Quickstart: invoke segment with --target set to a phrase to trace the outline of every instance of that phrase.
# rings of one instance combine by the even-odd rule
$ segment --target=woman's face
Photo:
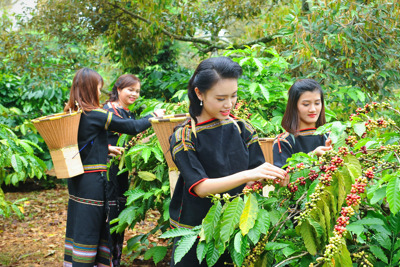
[[[119,94],[118,99],[119,97],[119,102],[122,107],[127,108],[132,104],[139,98],[140,94],[140,90],[141,86],[140,83],[136,83],[132,85],[131,86],[120,89],[118,89]]]
[[[316,126],[316,123],[320,115],[321,109],[322,109],[321,96],[320,92],[317,90],[312,92],[307,91],[301,94],[297,104],[298,114],[300,122],[300,129],[313,128]]]
[[[227,119],[229,115],[237,100],[237,96],[238,86],[237,79],[232,78],[228,79],[222,79],[217,82],[214,86],[204,93],[202,93],[196,88],[195,90],[198,97],[203,103],[203,108],[199,117],[197,118],[199,123],[215,118],[220,120]]]

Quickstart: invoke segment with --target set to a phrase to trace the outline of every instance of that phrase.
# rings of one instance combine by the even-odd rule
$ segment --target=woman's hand
[[[332,142],[331,138],[327,138],[326,143],[325,141],[325,146],[330,147],[332,147]]]
[[[259,180],[273,179],[277,178],[281,180],[281,181],[285,181],[288,180],[287,173],[286,171],[271,164],[267,162],[264,163],[256,168],[247,171],[249,175],[249,182]]]
[[[164,109],[158,109],[154,111],[154,114],[158,117],[164,116],[165,115],[165,111],[167,110]]]
[[[286,173],[286,175],[284,179],[281,179],[279,185],[283,187],[287,186],[288,185],[290,181],[290,177],[288,173]]]
[[[328,138],[325,143],[325,146],[320,146],[316,148],[313,152],[319,157],[323,155],[326,151],[328,151],[332,149],[332,140],[329,138]]]
[[[124,149],[123,147],[111,146],[110,144],[108,147],[108,155],[111,156],[116,157],[114,156],[121,155]]]
[[[317,147],[313,152],[319,157],[322,156],[325,152],[330,150],[333,148],[330,146],[321,146]]]

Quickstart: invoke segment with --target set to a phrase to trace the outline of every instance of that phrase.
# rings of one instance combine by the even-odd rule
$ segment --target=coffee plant
[[[400,145],[399,108],[392,107],[389,103],[373,103],[357,109],[347,122],[331,122],[318,129],[318,134],[329,132],[334,145],[332,149],[319,158],[312,154],[298,153],[288,160],[287,169],[291,174],[290,182],[287,187],[276,187],[267,197],[260,194],[260,184],[256,183],[251,187],[246,187],[241,196],[217,195],[212,196],[213,204],[202,224],[192,229],[174,229],[162,234],[162,238],[182,237],[177,247],[174,260],[178,263],[200,236],[197,252],[199,262],[205,261],[208,266],[213,266],[225,251],[229,251],[235,266],[398,266],[400,258]]]
[[[11,184],[15,186],[29,178],[40,178],[45,177],[45,172],[47,168],[44,162],[35,155],[38,151],[42,151],[38,145],[29,140],[18,138],[13,129],[3,124],[0,124],[0,216],[8,217],[14,213],[20,218],[22,218],[23,214],[18,207],[18,203],[22,202],[26,199],[20,199],[15,202],[7,201],[1,188],[1,185],[9,185]],[[6,117],[13,114],[13,110],[8,109],[1,105],[0,106],[0,113],[4,117]]]

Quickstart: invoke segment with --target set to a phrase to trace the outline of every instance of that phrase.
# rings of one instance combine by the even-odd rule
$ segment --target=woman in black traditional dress
[[[120,118],[112,113],[100,108],[99,100],[100,90],[103,85],[103,78],[96,72],[85,67],[76,72],[71,89],[69,101],[65,107],[65,111],[82,109],[83,113],[80,120],[78,134],[78,144],[84,170],[84,174],[68,179],[68,186],[69,196],[64,259],[64,266],[98,266],[112,266],[110,250],[110,233],[108,217],[111,203],[107,197],[106,189],[107,181],[106,173],[107,169],[107,156],[109,152],[120,154],[119,149],[109,150],[108,145],[107,131],[121,132],[134,135],[145,130],[148,126],[137,122],[136,120]]]
[[[135,117],[128,108],[140,97],[141,84],[139,78],[131,74],[124,74],[118,78],[113,87],[109,99],[103,108],[113,113],[120,118],[135,120]],[[107,185],[107,197],[111,202],[110,206],[109,221],[111,221],[119,216],[120,212],[125,208],[126,198],[124,194],[129,188],[129,173],[127,172],[117,175],[119,169],[117,164],[111,164],[108,175],[109,179]],[[111,236],[111,253],[113,265],[115,267],[120,266],[124,237],[124,233],[113,233]],[[109,146],[114,147],[116,146],[120,133],[108,131],[108,140]],[[154,115],[149,115],[135,121],[141,126],[139,127],[144,130],[152,126],[148,119]],[[160,116],[164,115],[164,110],[158,110],[154,112],[156,116]]]
[[[273,146],[273,157],[275,166],[280,167],[286,165],[286,160],[296,153],[301,152],[307,153],[312,152],[319,156],[331,149],[331,141],[327,135],[313,135],[318,127],[322,126],[326,123],[325,114],[325,107],[322,88],[316,81],[309,79],[303,79],[295,82],[288,91],[288,103],[282,121],[282,127],[287,131],[278,135],[275,139]]]
[[[242,69],[237,63],[226,57],[204,59],[198,66],[189,82],[188,93],[190,104],[189,111],[191,118],[186,124],[176,130],[171,137],[170,147],[172,156],[180,172],[176,187],[170,205],[170,222],[172,228],[191,228],[200,224],[212,205],[211,199],[205,197],[212,194],[227,193],[234,195],[241,193],[245,184],[264,179],[272,179],[276,177],[282,180],[282,184],[287,184],[288,179],[285,171],[266,162],[258,142],[258,137],[253,127],[247,122],[241,119],[233,117],[230,113],[237,100],[238,80],[242,73]],[[180,238],[175,238],[171,266],[207,266],[205,262],[198,263],[195,246],[185,255],[179,263],[175,264],[174,259],[175,244]],[[229,255],[224,254],[219,260],[215,266],[223,266],[225,262],[231,262]]]

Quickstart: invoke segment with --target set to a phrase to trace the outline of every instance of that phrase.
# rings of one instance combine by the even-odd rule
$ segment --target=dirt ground
[[[15,217],[5,219],[0,216],[0,266],[21,266],[25,267],[38,266],[62,266],[64,249],[64,242],[67,212],[68,192],[65,186],[58,185],[55,189],[25,192],[6,193],[6,200],[13,201],[23,198],[28,198],[24,203],[22,210],[25,216],[24,220],[20,220]],[[133,230],[126,231],[125,236],[125,242],[131,237],[141,233],[146,233],[153,227],[157,220],[159,215],[157,211],[153,211],[148,213],[146,220],[137,224]],[[145,261],[141,259],[132,260],[123,254],[123,266],[157,266],[150,261]],[[156,265],[158,266],[169,266],[167,256],[164,261]],[[150,237],[150,242],[161,242],[155,237]]]

